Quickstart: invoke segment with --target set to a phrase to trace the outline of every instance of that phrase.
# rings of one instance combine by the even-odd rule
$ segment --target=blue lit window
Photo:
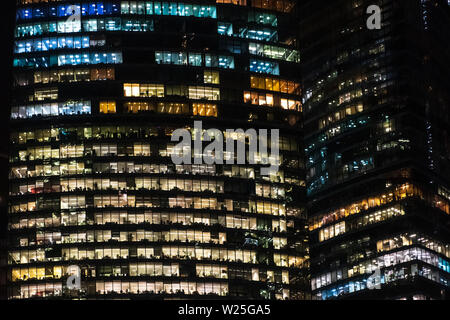
[[[89,101],[68,101],[70,102],[60,103],[58,107],[58,114],[61,115],[69,115],[86,114],[90,114],[91,112],[91,102]]]
[[[203,18],[217,18],[216,7],[211,5],[199,5],[184,3],[171,2],[149,1],[145,2],[123,1],[121,3],[121,14],[140,14],[155,15],[178,16],[191,16]]]
[[[249,22],[255,22],[259,24],[270,25],[275,27],[279,24],[278,23],[276,15],[272,14],[264,13],[259,13],[249,12]]]
[[[71,65],[96,64],[119,64],[123,62],[121,53],[82,53],[80,54],[75,54],[61,55],[57,56],[57,62],[58,66]]]
[[[162,15],[162,8],[160,4],[156,3],[154,5],[154,13],[157,15]]]
[[[199,53],[195,53],[163,52],[155,52],[155,59],[157,64],[168,64],[181,65],[200,66],[222,68],[227,68],[234,69],[234,58],[230,56],[220,56],[208,54],[203,55]]]
[[[50,33],[78,33],[82,31],[87,32],[94,32],[103,30],[112,31],[138,31],[140,32],[153,31],[154,27],[153,20],[140,18],[134,19],[123,19],[119,17],[112,18],[96,19],[83,19],[82,22],[76,21],[69,22],[65,20],[54,22],[47,22],[23,25],[19,25],[16,27],[15,36],[16,38],[40,35]]]
[[[48,11],[49,15],[49,17],[57,17],[57,11],[58,13],[57,6],[50,6]]]
[[[73,15],[76,11],[81,10],[81,9],[79,5],[75,6],[79,9],[75,10],[74,11],[73,5],[69,4],[65,4],[63,5],[58,5],[58,17],[64,17]]]
[[[201,54],[189,53],[189,65],[194,66],[202,66],[202,56]]]
[[[59,21],[58,24],[58,33],[71,33],[80,32],[81,30],[81,21],[74,20],[72,21]]]
[[[111,3],[107,2],[105,3],[104,4],[104,14],[108,14],[107,15],[116,13],[120,13],[120,6],[118,4],[114,3]]]
[[[86,36],[84,37],[82,37],[81,40],[81,47],[84,48],[89,48],[90,44],[90,38]]]
[[[121,30],[121,20],[118,18],[109,18],[105,20],[105,30],[110,31],[117,31]],[[95,25],[97,26],[97,22]]]
[[[13,63],[14,67],[27,67],[32,68],[49,67],[51,64],[51,59],[48,57],[39,57],[37,58],[34,57],[30,58],[16,58]]]
[[[47,10],[46,7],[41,7],[43,8],[34,8],[33,11],[33,18],[40,18],[45,17],[49,14],[47,14]]]
[[[217,56],[209,54],[205,54],[205,66],[208,67],[217,67],[227,69],[234,69],[234,58],[230,56]]]
[[[84,20],[83,23],[83,30],[86,32],[93,32],[98,31],[97,20],[98,19],[91,19],[89,20]]]
[[[231,23],[219,22],[218,23],[218,33],[219,35],[223,35],[232,36],[233,34],[233,27]]]
[[[48,50],[53,50],[57,49],[57,42],[56,38],[51,38],[53,39],[46,39],[47,44],[48,46]]]
[[[250,72],[263,73],[275,75],[279,75],[279,67],[278,63],[267,61],[260,60],[256,60],[252,59],[253,60],[250,60]]]
[[[52,103],[38,104],[23,106],[18,106],[12,107],[11,112],[11,119],[23,119],[42,116],[44,117],[53,116],[70,115],[74,115],[91,114],[91,101],[67,101],[69,102],[57,103]]]
[[[32,31],[34,35],[42,35],[43,33],[43,29],[41,24],[35,24],[33,28],[33,31]]]
[[[31,48],[28,48],[29,44],[22,42],[18,42],[20,43],[16,43],[15,53],[18,53],[31,52]]]
[[[15,53],[33,52],[37,52],[53,50],[60,49],[76,49],[89,48],[90,44],[90,39],[87,35],[83,37],[70,37],[48,38],[19,41],[16,42]]]
[[[147,2],[145,6],[146,8],[146,14],[149,15],[153,15],[153,7],[152,3]]]
[[[120,5],[115,3],[103,2],[94,2],[84,3],[75,7],[71,4],[54,5],[37,7],[32,9],[29,8],[17,9],[16,20],[26,20],[34,18],[57,17],[67,17],[79,12],[84,16],[92,16],[107,15],[119,13],[124,14],[151,15],[187,16],[217,19],[216,7],[213,5],[200,5],[181,3],[176,2],[142,1],[138,2],[134,1],[122,1]]]
[[[241,28],[239,31],[239,36],[243,38],[245,38],[263,41],[268,41],[277,42],[278,40],[278,32],[275,30],[270,29],[266,28],[262,29],[255,29]]]
[[[45,50],[46,48],[44,44],[44,40],[45,41],[49,39],[45,39],[39,40],[41,39],[35,39],[33,42],[33,51],[47,51]]]
[[[122,30],[127,31],[135,31],[139,32],[140,31],[152,31],[153,29],[153,21],[143,21],[135,19],[126,19],[128,20],[124,20],[122,28]],[[117,22],[120,24],[120,21]]]
[[[51,33],[57,32],[57,23],[55,22],[50,22],[48,26],[48,32]]]

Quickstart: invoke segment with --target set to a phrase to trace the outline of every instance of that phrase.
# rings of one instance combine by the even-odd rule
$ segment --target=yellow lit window
[[[37,268],[36,273],[37,279],[44,279],[45,277],[45,269],[43,268]]]
[[[251,76],[250,81],[251,88],[254,88],[264,90],[273,91],[292,94],[301,95],[300,84],[292,81],[282,80],[277,79],[268,77]]]
[[[264,90],[265,88],[265,79],[263,78],[258,77],[257,80],[257,86],[256,88]]]
[[[274,106],[275,104],[275,99],[273,95],[274,94],[268,94],[253,92],[246,92],[248,91],[244,92],[244,103],[250,103],[254,105]]]
[[[265,86],[266,90],[274,91],[273,90],[273,80],[270,78],[266,78],[265,81]]]
[[[160,84],[135,84],[125,83],[124,86],[124,96],[127,97],[164,97],[164,85]]]
[[[288,99],[281,99],[281,107],[284,109],[288,110],[292,110],[301,111],[301,103],[302,102]]]
[[[246,91],[245,93],[244,91],[244,103],[251,103],[251,93]]]
[[[189,111],[189,107],[187,104],[181,103],[158,103],[157,110],[158,113],[178,114],[187,114]]]
[[[280,81],[277,79],[273,79],[273,91],[275,91],[279,92],[280,90]]]
[[[104,102],[100,102],[100,113],[116,113],[116,102],[114,101],[102,101]]]
[[[106,74],[106,78],[110,80],[114,80],[115,78],[115,69],[113,68],[107,68]]]
[[[253,76],[251,76],[250,80],[251,84],[251,88],[257,88],[258,84],[258,82],[257,77]]]
[[[217,106],[212,104],[193,104],[193,115],[196,116],[202,116],[213,117],[217,117]]]
[[[220,83],[220,79],[219,72],[215,71],[204,71],[204,83],[207,84],[218,84]]]
[[[100,68],[98,69],[94,68],[90,70],[90,80],[114,80],[114,68]]]
[[[41,89],[35,90],[34,96],[34,100],[37,101],[51,100],[55,100],[58,99],[58,88],[51,88],[47,89]]]
[[[139,96],[139,84],[133,84],[125,83],[124,86],[124,96],[127,97]]]
[[[283,93],[288,93],[288,82],[283,80],[281,80],[280,83],[280,89],[282,90],[279,90]]]
[[[246,6],[247,4],[247,0],[218,0],[215,2],[220,3],[234,4],[237,5]]]
[[[12,281],[17,281],[21,279],[20,269],[16,269],[18,268],[12,270]]]
[[[139,96],[144,97],[164,97],[164,85],[154,84],[140,84],[139,87]]]
[[[143,111],[154,111],[155,109],[155,105],[147,102],[128,102],[124,104],[125,110],[130,113],[137,113]]]
[[[150,156],[150,145],[148,144],[138,143],[134,143],[134,156]]]
[[[216,3],[233,4],[236,5],[246,6],[247,4],[247,0],[216,0]]]
[[[189,99],[194,99],[215,100],[220,100],[220,89],[218,88],[209,87],[197,86],[189,86]]]
[[[123,86],[124,88],[124,96],[127,97],[131,97],[132,95],[132,84],[125,83]]]
[[[62,267],[60,266],[54,266],[53,273],[55,278],[61,278],[62,276]]]
[[[294,82],[290,81],[288,83],[288,93],[291,94],[297,94],[296,89],[296,84]]]

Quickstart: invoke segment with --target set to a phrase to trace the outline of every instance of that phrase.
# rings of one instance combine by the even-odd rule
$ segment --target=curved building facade
[[[360,0],[321,1],[303,1],[301,11],[309,13],[301,21],[302,72],[304,91],[304,121],[307,181],[308,211],[310,222],[311,274],[312,295],[318,299],[448,299],[450,282],[450,193],[449,94],[450,83],[447,78],[450,68],[447,35],[441,32],[450,26],[450,11],[447,1],[438,0],[424,1]],[[369,29],[366,22],[371,15],[366,13],[373,4],[380,7],[381,29]]]
[[[147,1],[76,1],[20,0],[18,4],[14,56],[14,92],[11,113],[8,298],[13,299],[42,298],[203,298],[301,299],[307,297],[308,283],[305,271],[308,264],[307,233],[304,208],[304,186],[301,134],[301,112],[295,0]],[[201,121],[202,129],[279,129],[279,170],[263,176],[264,154],[257,154],[254,164],[174,164],[171,158],[176,142],[170,141],[174,130],[182,128],[194,133],[194,121]],[[67,278],[80,272],[80,286],[67,287]],[[226,134],[225,138],[235,141],[240,133]]]

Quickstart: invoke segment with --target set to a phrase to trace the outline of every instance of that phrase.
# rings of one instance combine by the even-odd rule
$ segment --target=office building
[[[8,290],[8,299],[80,298],[85,299],[195,299],[200,298],[303,299],[308,297],[308,250],[305,206],[304,147],[301,140],[301,94],[296,0],[141,1],[83,1],[19,0],[15,32],[13,101],[11,107]],[[263,175],[264,157],[259,153],[255,164],[174,164],[171,158],[176,143],[170,140],[174,130],[182,128],[194,132],[194,121],[202,121],[203,129],[280,129],[280,168],[269,175]],[[81,275],[81,288],[67,286],[67,279],[79,271]],[[227,139],[238,140],[240,134],[228,134]]]
[[[450,142],[449,138],[450,84],[450,56],[448,36],[450,25],[450,11],[447,1],[372,1],[356,0],[352,1],[302,1],[301,6],[300,46],[302,50],[303,104],[308,205],[310,224],[311,276],[312,294],[315,299],[444,299],[449,297],[450,273]],[[370,5],[378,5],[381,10],[381,29],[372,29],[375,11],[366,12]]]

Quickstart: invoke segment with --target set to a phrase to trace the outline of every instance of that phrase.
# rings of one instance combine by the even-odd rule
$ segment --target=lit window
[[[183,103],[158,103],[157,108],[157,112],[159,113],[178,114],[185,114],[189,113],[189,107],[187,104]]]
[[[116,113],[116,102],[114,101],[102,101],[104,102],[100,102],[100,113]]]
[[[190,86],[189,89],[189,98],[192,99],[216,100],[220,100],[220,92],[219,88],[206,87],[196,86]]]
[[[219,84],[220,82],[219,72],[213,71],[204,71],[204,83],[207,84]]]
[[[155,111],[155,105],[147,102],[128,102],[124,104],[125,108],[126,111],[130,113],[136,113],[146,111]]]
[[[213,117],[217,117],[217,107],[216,105],[208,104],[201,104],[194,103],[193,106],[193,115],[196,116],[202,116]]]
[[[124,86],[124,96],[127,97],[164,97],[164,85],[156,84],[133,84],[125,83]]]

